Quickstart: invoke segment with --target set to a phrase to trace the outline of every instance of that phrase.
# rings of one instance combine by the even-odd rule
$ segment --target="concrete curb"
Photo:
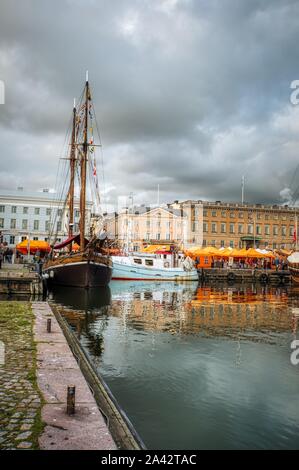
[[[98,408],[95,400],[79,367],[71,351],[64,335],[50,307],[47,302],[32,302],[32,308],[35,315],[34,336],[37,346],[37,381],[45,403],[42,409],[42,420],[46,425],[42,434],[39,439],[40,449],[47,450],[115,450],[117,447]],[[76,413],[69,417],[66,412],[67,386],[76,385]],[[47,319],[51,319],[51,333],[47,333]]]

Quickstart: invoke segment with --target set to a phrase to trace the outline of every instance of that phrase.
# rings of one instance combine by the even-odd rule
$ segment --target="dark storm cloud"
[[[80,0],[41,2],[36,0],[12,1],[4,0],[1,7],[0,26],[0,78],[6,83],[6,104],[0,106],[0,133],[2,156],[0,171],[0,187],[23,186],[29,188],[54,187],[57,161],[62,148],[73,97],[80,95],[86,68],[89,72],[104,148],[105,178],[108,201],[133,190],[138,200],[155,199],[158,183],[162,200],[193,198],[239,200],[242,174],[246,176],[246,195],[248,200],[269,202],[280,200],[280,191],[289,187],[298,159],[299,112],[289,101],[291,81],[299,78],[297,41],[299,32],[299,5],[297,1],[227,0],[194,1],[190,0],[120,0],[116,2]]]

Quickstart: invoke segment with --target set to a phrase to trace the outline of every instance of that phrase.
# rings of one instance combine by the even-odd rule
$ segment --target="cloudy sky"
[[[46,187],[54,187],[58,162],[71,113],[73,97],[80,95],[88,68],[103,144],[106,202],[134,192],[135,201],[150,203],[157,199],[157,186],[160,185],[160,200],[164,202],[185,198],[239,200],[241,196],[241,176],[246,175],[245,200],[260,202],[280,202],[299,186],[299,172],[295,172],[299,159],[299,107],[290,103],[291,82],[299,78],[299,0],[128,0],[2,0],[0,16],[0,77],[6,85],[6,104],[0,106],[0,138],[1,146],[0,189],[22,187],[36,190]]]

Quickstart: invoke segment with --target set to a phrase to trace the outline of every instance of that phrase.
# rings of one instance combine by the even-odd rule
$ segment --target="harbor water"
[[[85,352],[108,385],[121,407],[126,413],[148,449],[299,449],[299,366],[291,363],[291,342],[297,338],[299,291],[293,288],[248,285],[219,287],[199,286],[195,283],[153,283],[112,281],[109,288],[90,290],[62,288],[50,293],[50,297],[77,336]]]

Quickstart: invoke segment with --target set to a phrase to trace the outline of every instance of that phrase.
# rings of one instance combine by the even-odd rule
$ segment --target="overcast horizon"
[[[88,0],[65,0],[48,2],[3,0],[1,4],[0,31],[0,79],[5,83],[5,104],[0,104],[0,135],[2,154],[0,173],[0,189],[16,189],[19,185],[30,191],[55,187],[57,168],[71,114],[73,97],[81,94],[87,69],[102,138],[104,175],[100,176],[101,196],[108,206],[119,198],[133,192],[136,204],[151,204],[157,202],[158,184],[161,203],[187,199],[217,200],[237,202],[241,200],[241,177],[245,176],[245,202],[290,204],[298,191],[299,107],[290,103],[291,83],[299,78],[299,52],[297,46],[299,34],[299,1],[225,0],[119,0],[115,2]],[[98,170],[103,168],[99,161]]]

